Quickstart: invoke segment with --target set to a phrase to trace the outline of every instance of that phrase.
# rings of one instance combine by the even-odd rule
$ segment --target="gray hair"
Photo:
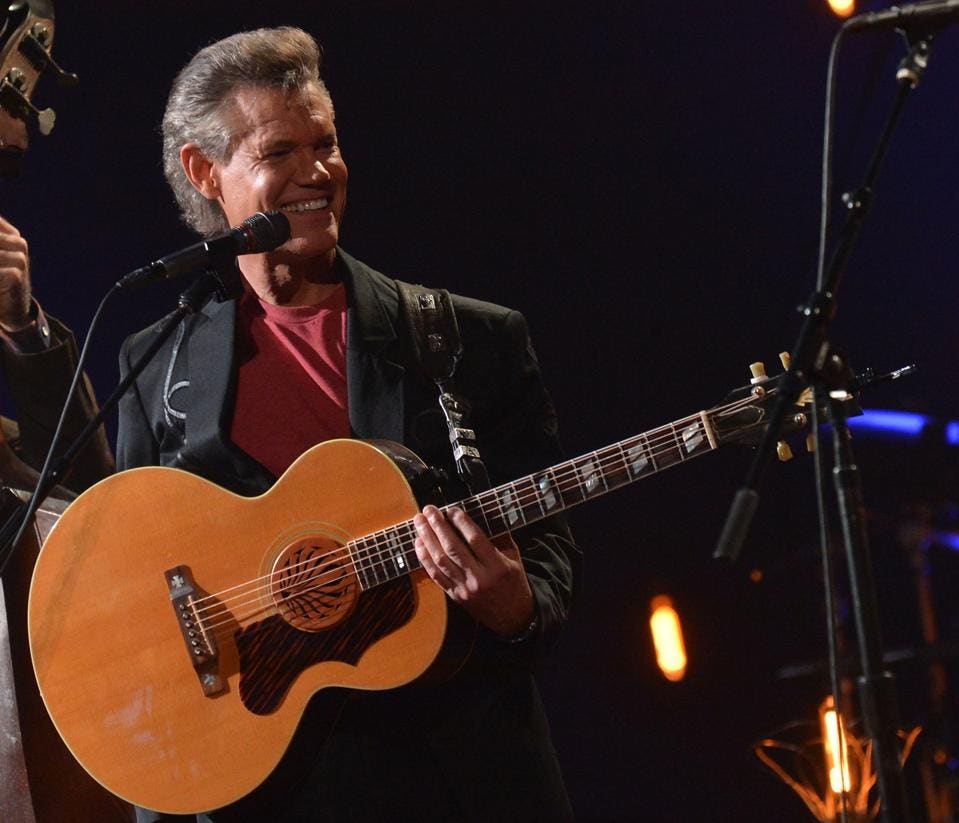
[[[178,203],[183,221],[204,236],[230,228],[218,203],[202,196],[189,181],[181,165],[180,150],[187,143],[196,143],[205,157],[216,162],[228,162],[235,147],[235,137],[228,123],[234,92],[242,87],[280,88],[290,92],[315,89],[332,105],[329,94],[319,75],[321,52],[315,40],[300,28],[280,27],[239,33],[213,43],[200,50],[178,74],[171,89],[162,123],[164,173]]]

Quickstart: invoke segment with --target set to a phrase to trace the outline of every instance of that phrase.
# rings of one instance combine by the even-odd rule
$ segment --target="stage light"
[[[850,429],[858,432],[898,435],[908,438],[916,438],[922,435],[924,430],[933,420],[930,416],[916,413],[889,410],[871,409],[864,409],[862,415],[850,418],[848,422]]]
[[[855,11],[855,0],[828,0],[828,4],[831,10],[837,15],[841,17],[849,17]]]
[[[819,706],[819,727],[813,738],[808,737],[811,724],[794,721],[782,726],[775,734],[783,739],[767,737],[754,744],[754,754],[798,795],[816,820],[822,823],[836,823],[840,818],[840,807],[845,804],[849,821],[869,821],[874,819],[878,806],[874,803],[877,777],[873,769],[871,741],[867,738],[858,738],[835,713],[833,701],[830,695]],[[922,729],[917,727],[898,733],[901,748],[900,763],[906,762]]]
[[[685,674],[687,659],[679,616],[669,597],[661,595],[653,598],[650,604],[650,626],[656,653],[657,663],[663,674],[669,680],[675,682],[682,680]]]
[[[833,705],[833,699],[831,695],[822,702],[819,708],[820,719],[828,771],[830,789],[835,794],[840,794],[849,791],[851,786],[849,764],[850,753],[843,724]]]

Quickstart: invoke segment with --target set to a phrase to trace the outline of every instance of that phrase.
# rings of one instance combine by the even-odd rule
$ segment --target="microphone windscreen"
[[[270,251],[280,246],[290,238],[291,232],[290,224],[286,216],[279,211],[272,211],[268,212],[258,212],[242,222],[241,226],[245,229],[244,233],[250,243],[243,253],[257,253]]]

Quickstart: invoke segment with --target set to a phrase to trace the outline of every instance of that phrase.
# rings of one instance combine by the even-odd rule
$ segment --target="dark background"
[[[819,174],[827,55],[838,22],[822,0],[753,3],[345,1],[98,3],[57,3],[56,58],[82,79],[69,93],[44,77],[35,101],[58,109],[59,123],[49,139],[35,134],[22,179],[0,187],[0,209],[31,240],[35,289],[46,309],[83,333],[102,293],[123,273],[194,240],[179,221],[160,168],[159,125],[170,79],[195,50],[220,36],[263,25],[300,24],[323,43],[342,147],[351,170],[349,206],[341,242],[354,255],[389,274],[508,304],[526,313],[560,415],[566,451],[578,454],[715,404],[748,377],[747,363],[765,359],[771,373],[799,327],[794,307],[811,291],[819,215]],[[811,820],[791,791],[758,764],[750,745],[791,720],[813,721],[827,685],[820,675],[781,679],[781,666],[819,660],[825,653],[810,459],[774,467],[743,561],[730,570],[709,559],[726,510],[751,455],[731,448],[578,510],[574,525],[587,559],[577,613],[541,679],[556,743],[580,820]],[[911,100],[882,175],[874,209],[843,284],[834,334],[858,368],[920,364],[918,376],[871,392],[866,405],[926,412],[939,421],[958,417],[956,244],[959,36],[952,30],[937,40],[929,73]],[[953,524],[955,457],[936,429],[919,442],[859,438],[857,448],[866,483],[886,638],[892,647],[918,642],[915,579],[895,535],[918,502],[945,528]],[[850,39],[841,60],[837,149],[838,192],[858,184],[894,90],[894,70],[904,48],[889,32]],[[90,371],[101,398],[112,388],[121,339],[172,308],[177,288],[158,288],[115,303],[95,345]],[[649,598],[669,592],[685,618],[690,662],[685,682],[669,685],[656,670],[646,625]],[[899,665],[903,726],[925,722],[930,709],[922,665]],[[954,637],[953,559],[947,550],[932,553],[941,631]]]

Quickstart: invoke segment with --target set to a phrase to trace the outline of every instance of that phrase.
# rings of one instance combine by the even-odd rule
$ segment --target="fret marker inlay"
[[[510,525],[514,525],[522,519],[518,510],[516,501],[511,489],[507,488],[504,492],[501,498],[502,508],[505,513]]]
[[[588,493],[593,493],[600,487],[600,477],[598,468],[594,460],[589,460],[580,468],[580,473],[585,482],[585,488]]]
[[[547,509],[553,509],[557,503],[557,498],[552,489],[552,485],[548,477],[544,475],[538,482],[538,487],[544,503]]]
[[[692,454],[698,446],[703,443],[704,438],[701,427],[698,423],[689,426],[683,431],[682,436],[687,453]]]
[[[627,450],[626,453],[628,457],[631,471],[633,475],[638,475],[647,468],[649,464],[649,460],[644,454],[644,449],[640,444]]]
[[[394,533],[389,536],[388,541],[392,558],[399,574],[402,574],[406,568],[406,562],[402,547],[398,539],[397,535]]]

